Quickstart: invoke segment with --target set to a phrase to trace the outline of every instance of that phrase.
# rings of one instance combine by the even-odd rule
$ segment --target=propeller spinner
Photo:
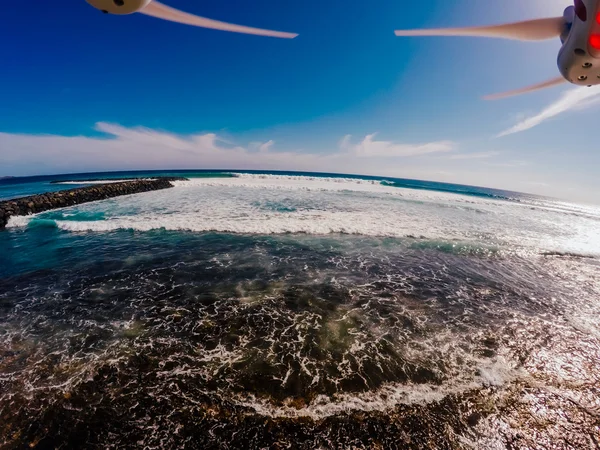
[[[600,85],[600,0],[575,0],[575,5],[565,9],[562,17],[546,18],[496,25],[477,27],[412,30],[399,30],[395,32],[396,36],[467,36],[509,39],[527,41],[536,41],[559,37],[562,43],[557,62],[560,76],[529,87],[483,97],[488,100],[498,99],[532,92],[568,82],[582,86]]]
[[[140,13],[157,18],[193,26],[240,33],[292,39],[298,36],[297,34],[249,27],[222,22],[189,14],[152,0],[85,0],[92,6],[106,13],[121,15],[136,13]]]

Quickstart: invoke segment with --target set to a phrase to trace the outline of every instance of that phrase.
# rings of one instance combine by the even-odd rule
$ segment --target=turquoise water
[[[47,192],[55,192],[63,190],[86,186],[90,184],[84,182],[80,183],[58,184],[53,183],[61,180],[76,181],[80,180],[84,181],[96,179],[116,180],[128,178],[149,178],[158,176],[173,177],[184,176],[198,178],[223,177],[232,176],[224,172],[202,171],[134,171],[132,172],[105,172],[78,174],[21,177],[5,179],[0,179],[0,201]]]
[[[15,219],[0,234],[0,448],[131,448],[474,448],[588,448],[597,435],[600,390],[600,211],[592,207],[514,193],[467,187],[363,177],[314,174],[170,172],[191,178],[166,190],[116,198]],[[18,195],[45,190],[54,178],[2,183],[3,195]],[[111,174],[112,179],[156,174]],[[59,179],[101,178],[94,174]]]

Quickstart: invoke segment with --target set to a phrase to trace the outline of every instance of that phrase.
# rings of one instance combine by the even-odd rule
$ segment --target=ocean
[[[0,236],[0,448],[183,448],[414,449],[600,449],[600,207],[493,189],[399,179],[350,175],[244,171],[165,171],[72,175],[0,180],[0,200],[89,184],[85,180],[167,175],[189,177],[171,189],[115,198],[25,217],[13,217]]]

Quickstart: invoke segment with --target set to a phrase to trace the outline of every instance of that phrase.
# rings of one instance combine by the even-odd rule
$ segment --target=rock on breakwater
[[[41,194],[0,202],[0,229],[4,229],[12,216],[27,215],[39,213],[50,210],[120,196],[164,189],[173,187],[171,182],[176,180],[172,178],[157,178],[155,179],[143,179],[97,185]]]

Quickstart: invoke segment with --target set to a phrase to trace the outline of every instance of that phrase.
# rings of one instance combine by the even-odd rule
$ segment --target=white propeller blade
[[[562,31],[564,21],[563,17],[558,17],[554,18],[547,18],[497,25],[477,27],[454,28],[432,29],[400,30],[395,31],[396,36],[469,36],[499,38],[519,40],[543,40],[553,38],[559,36]]]
[[[497,94],[490,95],[483,97],[486,100],[495,100],[518,95],[529,93],[539,90],[559,85],[564,83],[567,81],[561,76],[556,78],[531,86],[524,88],[519,89]]]
[[[209,19],[193,15],[167,6],[153,0],[151,3],[139,12],[143,14],[162,19],[189,25],[226,31],[249,34],[291,39],[297,37],[298,34],[267,30],[237,25]]]

